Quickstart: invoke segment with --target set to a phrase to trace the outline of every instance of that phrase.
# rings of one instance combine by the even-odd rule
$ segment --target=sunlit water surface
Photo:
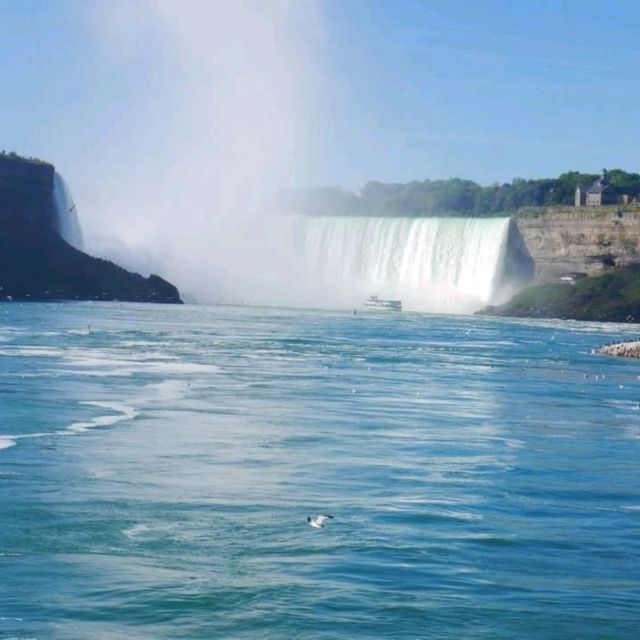
[[[639,638],[640,618],[640,363],[593,356],[590,350],[606,342],[637,336],[637,327],[417,315],[377,315],[223,307],[163,307],[110,304],[6,304],[0,307],[0,638],[84,640],[252,638],[485,638]],[[336,516],[324,530],[307,527],[306,516],[325,512]]]

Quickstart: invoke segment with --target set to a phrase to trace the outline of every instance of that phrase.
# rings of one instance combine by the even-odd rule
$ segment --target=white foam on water
[[[152,341],[142,340],[127,340],[119,343],[120,346],[128,348],[145,348],[143,349],[151,348],[166,347],[170,346],[171,342],[160,342],[156,340]]]
[[[127,377],[139,373],[148,373],[173,375],[178,374],[207,374],[216,373],[220,370],[217,365],[181,361],[176,357],[157,351],[128,352],[118,349],[80,348],[76,347],[63,349],[34,346],[10,347],[0,349],[0,356],[52,358],[58,359],[63,368],[52,373],[64,371],[95,377]],[[42,371],[16,375],[27,377],[41,377]]]
[[[54,377],[60,374],[56,371],[49,371],[43,370],[43,371],[36,373],[29,372],[25,373],[19,372],[6,372],[0,373],[0,378],[19,378],[23,379],[32,378]]]
[[[212,373],[219,371],[219,367],[214,365],[179,361],[176,357],[157,351],[147,351],[139,353],[127,353],[117,350],[83,349],[77,348],[68,350],[62,355],[66,364],[83,369],[83,374],[95,376],[113,375],[122,376],[129,376],[139,372],[164,374],[169,373],[187,374]]]
[[[64,356],[64,350],[62,349],[31,346],[1,349],[0,350],[0,356],[7,356],[36,357],[55,357],[59,358]]]
[[[130,419],[138,415],[137,411],[131,407],[117,403],[99,402],[90,401],[81,403],[119,411],[118,415],[100,416],[89,422],[82,422],[74,423],[65,429],[54,432],[41,432],[28,434],[8,435],[0,435],[0,450],[6,449],[15,446],[18,440],[29,439],[36,439],[45,437],[60,436],[66,436],[84,432],[92,428],[106,426]]]
[[[0,450],[12,447],[16,444],[15,439],[14,437],[10,436],[0,436]]]
[[[167,363],[154,363],[152,370],[159,373],[164,373],[164,372],[185,374],[210,373],[215,373],[220,371],[219,367],[215,365],[187,362],[169,362]]]
[[[132,377],[137,371],[130,369],[117,368],[119,369],[92,369],[84,371],[79,369],[78,370],[74,369],[70,370],[71,373],[76,374],[80,374],[85,377],[97,378],[110,377]]]
[[[137,537],[142,534],[146,533],[151,530],[147,525],[143,524],[136,524],[126,529],[123,529],[122,532],[127,538],[132,539]]]
[[[83,336],[87,336],[92,334],[91,328],[87,327],[88,328],[80,329],[70,329],[66,331],[67,334]]]
[[[154,383],[146,385],[145,388],[153,391],[156,398],[162,400],[176,400],[184,397],[191,387],[190,387],[189,383],[179,380],[166,380],[159,383]]]
[[[0,435],[0,450],[12,447],[16,445],[18,440],[27,439],[35,439],[44,437],[58,435],[53,432],[40,432],[38,433],[27,434],[11,435]]]
[[[59,434],[78,433],[82,433],[91,429],[109,426],[124,421],[133,419],[138,415],[138,411],[133,407],[121,403],[96,401],[87,401],[80,404],[83,404],[103,408],[115,412],[107,415],[98,416],[87,422],[77,422],[72,424],[64,430],[59,432]]]

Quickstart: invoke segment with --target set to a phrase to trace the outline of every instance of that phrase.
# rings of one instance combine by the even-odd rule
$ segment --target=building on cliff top
[[[575,207],[590,206],[602,206],[618,204],[619,200],[618,192],[612,184],[608,181],[606,170],[603,170],[602,175],[590,186],[577,186],[575,194]]]

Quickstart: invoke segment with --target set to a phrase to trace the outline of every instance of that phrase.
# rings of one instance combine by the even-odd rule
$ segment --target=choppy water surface
[[[640,363],[593,356],[590,349],[610,341],[637,336],[637,327],[407,315],[393,316],[241,308],[165,307],[107,304],[28,305],[6,304],[0,307],[0,637],[25,639],[384,638],[637,638],[640,620]],[[336,517],[324,530],[308,528],[305,516],[325,511]]]

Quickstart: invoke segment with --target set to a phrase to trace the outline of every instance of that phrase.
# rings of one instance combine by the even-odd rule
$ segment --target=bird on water
[[[326,525],[329,520],[335,518],[331,515],[326,514],[323,514],[312,517],[311,516],[307,517],[307,522],[311,527],[318,528],[322,528]]]

